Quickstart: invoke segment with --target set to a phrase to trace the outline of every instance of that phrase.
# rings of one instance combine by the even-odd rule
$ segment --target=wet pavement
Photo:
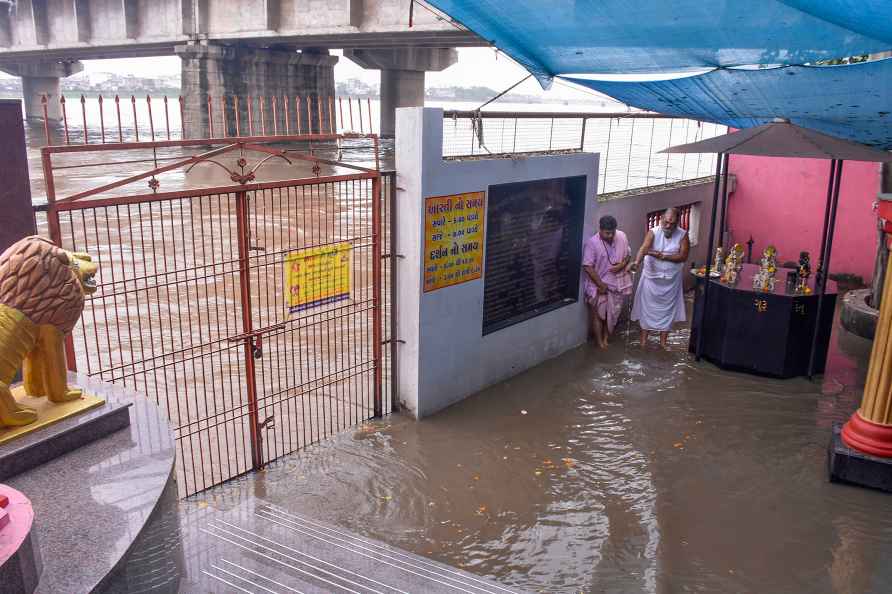
[[[606,353],[587,345],[480,393],[421,423],[399,415],[367,424],[181,503],[190,578],[208,562],[198,527],[209,509],[224,512],[246,505],[270,505],[365,536],[520,590],[548,592],[892,592],[892,568],[885,561],[892,550],[892,498],[881,493],[827,482],[826,453],[832,422],[843,420],[858,406],[871,344],[838,329],[832,340],[828,371],[821,381],[767,379],[722,371],[710,364],[694,362],[686,352],[687,332],[674,334],[669,352],[640,348],[634,336],[628,346],[622,333]]]

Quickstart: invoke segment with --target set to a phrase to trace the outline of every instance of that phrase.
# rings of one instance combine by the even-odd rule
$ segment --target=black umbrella
[[[706,266],[707,272],[711,269],[714,246],[716,219],[721,185],[722,207],[719,229],[719,245],[723,243],[723,238],[728,197],[727,192],[728,154],[763,156],[811,158],[831,160],[820,256],[816,277],[816,290],[818,294],[818,308],[809,361],[809,378],[813,375],[816,346],[834,232],[843,161],[848,160],[875,162],[892,162],[892,154],[867,146],[821,133],[795,125],[784,119],[777,119],[771,123],[730,133],[698,142],[671,147],[660,152],[669,153],[718,153]],[[705,314],[710,284],[708,277],[704,289],[704,299],[701,316]],[[696,356],[698,361],[702,353],[702,331],[697,335]]]

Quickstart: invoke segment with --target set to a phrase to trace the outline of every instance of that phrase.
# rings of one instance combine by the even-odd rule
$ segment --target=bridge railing
[[[503,112],[444,111],[444,155],[451,157],[483,156],[491,154],[509,154],[566,151],[587,151],[600,153],[598,194],[605,194],[695,179],[714,175],[715,155],[661,154],[669,146],[697,141],[726,133],[727,126],[646,112],[599,113],[595,112]]]
[[[224,137],[286,135],[309,133],[339,134],[348,133],[374,133],[372,103],[371,99],[340,96],[303,95],[287,96],[208,96],[200,100],[201,107],[197,111],[184,96],[150,95],[141,96],[116,94],[112,96],[82,94],[78,97],[62,96],[58,99],[61,119],[57,121],[50,119],[49,114],[56,111],[47,95],[42,96],[45,145],[115,143],[166,140],[179,140]]]

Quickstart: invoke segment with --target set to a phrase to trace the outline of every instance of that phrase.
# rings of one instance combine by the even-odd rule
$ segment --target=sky
[[[516,83],[527,76],[527,72],[504,54],[491,48],[458,48],[459,59],[457,63],[441,72],[428,72],[426,79],[427,86],[485,86],[501,91]],[[87,60],[83,61],[85,72],[109,72],[117,74],[130,74],[147,77],[177,75],[180,71],[180,59],[175,56],[102,60]],[[379,72],[375,70],[366,70],[342,56],[335,68],[335,79],[340,81],[355,78],[371,83],[379,82]],[[563,99],[586,99],[602,96],[559,80],[545,96]],[[532,77],[514,90],[519,94],[538,95],[545,93]],[[341,50],[332,50],[333,54],[343,56]]]

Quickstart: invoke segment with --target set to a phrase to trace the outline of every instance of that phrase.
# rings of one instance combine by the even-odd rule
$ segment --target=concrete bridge
[[[26,116],[43,118],[42,94],[50,96],[50,120],[61,117],[58,106],[60,79],[83,70],[79,60],[172,55],[182,58],[182,93],[188,99],[186,119],[196,126],[207,126],[202,103],[206,95],[296,95],[329,97],[334,94],[333,67],[338,58],[329,54],[329,49],[342,48],[347,56],[366,68],[381,70],[381,134],[393,134],[393,109],[424,104],[424,72],[442,70],[456,61],[455,47],[488,45],[484,41],[453,22],[426,9],[419,0],[412,7],[411,0],[0,0],[0,70],[22,77]],[[410,9],[414,20],[409,28]]]

